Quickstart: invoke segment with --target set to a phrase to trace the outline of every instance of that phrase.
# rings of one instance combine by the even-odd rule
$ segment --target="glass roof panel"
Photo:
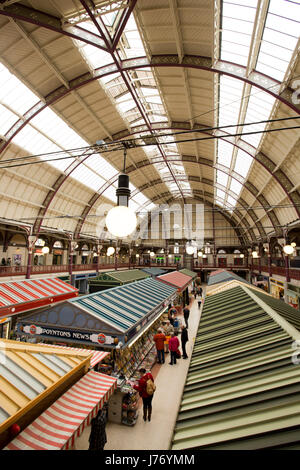
[[[236,172],[245,178],[246,178],[247,175],[251,165],[253,161],[253,158],[245,152],[241,150],[238,150],[238,151],[234,168],[235,173]]]
[[[97,174],[83,164],[81,164],[72,172],[71,176],[81,182],[85,182],[91,188],[95,191],[98,191],[101,186],[105,183],[105,180],[102,178]]]
[[[18,120],[18,116],[2,105],[0,103],[0,134],[5,135],[9,130]]]
[[[230,167],[231,163],[233,145],[221,139],[218,139],[218,147],[217,162],[225,166]]]
[[[0,102],[8,106],[17,113],[22,115],[32,107],[41,100],[28,88],[2,64],[0,62]]]
[[[72,129],[58,116],[49,108],[45,108],[35,117],[31,120],[31,124],[46,135],[63,148],[68,149],[73,149],[79,147],[84,147],[90,145],[84,140]]]
[[[218,183],[226,187],[227,185],[228,179],[228,175],[221,171],[217,171],[217,176],[216,174],[217,182]]]
[[[237,181],[233,179],[231,179],[231,180],[230,188],[228,188],[236,194],[239,195],[242,189],[243,185]]]
[[[230,205],[235,206],[237,201],[232,197],[228,195],[227,200],[227,201]]]
[[[222,190],[218,188],[216,189],[216,193],[219,198],[224,199],[225,197],[225,192]]]

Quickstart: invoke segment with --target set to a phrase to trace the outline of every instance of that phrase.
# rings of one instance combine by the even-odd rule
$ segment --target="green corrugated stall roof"
[[[195,272],[185,268],[178,271],[184,274],[193,278],[194,279],[198,276],[196,272],[195,274]]]
[[[150,277],[150,275],[141,270],[137,269],[131,269],[133,270],[116,271],[106,272],[101,274],[95,278],[89,280],[89,284],[95,284],[110,283],[110,282],[118,284],[125,284],[136,281],[148,278]]]
[[[141,270],[153,276],[156,276],[164,274],[167,272],[165,269],[163,269],[156,267],[150,267],[146,268],[141,268]]]
[[[201,318],[196,337],[175,427],[171,450],[192,449],[239,449],[243,450],[252,449],[278,448],[291,445],[300,449],[300,407],[299,403],[300,381],[300,366],[292,362],[295,357],[294,340],[300,338],[299,332],[278,313],[281,301],[273,302],[262,300],[262,296],[245,284],[210,296],[206,297]]]
[[[300,331],[300,312],[296,309],[286,303],[282,300],[279,300],[266,294],[262,291],[255,294],[260,298],[272,308],[279,314],[283,317],[296,328]]]

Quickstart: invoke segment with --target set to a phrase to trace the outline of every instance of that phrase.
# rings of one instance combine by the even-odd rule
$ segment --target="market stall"
[[[65,450],[72,449],[76,441],[76,437],[79,437],[92,418],[96,416],[98,412],[109,399],[113,393],[116,386],[117,379],[94,371],[90,371],[76,383],[53,404],[34,421],[19,435],[14,440],[8,444],[4,450]]]
[[[145,273],[150,275],[151,277],[155,278],[160,275],[166,274],[168,272],[164,269],[163,269],[155,267],[148,267],[144,268],[141,268],[141,271],[145,272]]]
[[[22,430],[27,426],[69,388],[88,372],[93,352],[86,350],[77,351],[55,348],[42,345],[30,344],[17,341],[1,340],[0,345],[0,449],[11,440],[16,429]]]
[[[218,284],[225,283],[235,280],[245,284],[249,284],[248,281],[234,273],[235,272],[224,270],[217,270],[219,271],[212,272],[209,277],[207,285],[207,292],[208,292]]]
[[[190,277],[192,277],[193,281],[197,278],[198,274],[195,272],[185,268],[184,269],[180,269],[179,272],[186,275]]]
[[[300,368],[295,361],[298,357],[297,351],[292,345],[299,336],[300,323],[298,312],[291,307],[267,294],[261,289],[237,280],[232,280],[226,283],[216,284],[213,292],[206,297],[185,383],[180,403],[171,446],[171,451],[232,450],[257,450],[293,448],[299,444],[300,417],[299,412]]]
[[[162,275],[157,277],[157,281],[158,280],[168,285],[172,286],[176,288],[178,293],[176,301],[178,307],[183,307],[189,303],[189,297],[188,288],[192,283],[193,280],[192,277],[182,273],[178,271],[174,271],[167,274]]]
[[[106,289],[123,285],[142,280],[151,276],[142,270],[136,269],[131,270],[113,271],[109,272],[101,273],[96,277],[92,279],[89,279],[89,289],[90,293],[98,292]]]
[[[71,277],[71,284],[77,288],[80,294],[87,294],[89,290],[89,280],[97,278],[98,274],[96,272],[92,273],[81,273],[73,274]]]
[[[14,281],[0,282],[0,318],[18,314],[40,307],[53,304],[59,302],[76,297],[78,294],[78,290],[59,279],[53,278],[41,278],[39,279]]]
[[[151,278],[92,294],[62,303],[58,305],[36,311],[20,319],[17,325],[17,335],[29,338],[36,338],[40,341],[59,343],[63,342],[71,346],[80,346],[101,350],[112,351],[112,372],[130,377],[143,362],[149,360],[153,347],[152,334],[161,316],[176,296],[176,289]]]

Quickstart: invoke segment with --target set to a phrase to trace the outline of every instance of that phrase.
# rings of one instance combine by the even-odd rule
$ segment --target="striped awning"
[[[104,403],[108,400],[116,388],[117,378],[112,377],[92,371],[90,371],[74,385],[4,448],[4,450],[67,450],[73,446],[76,438],[80,436],[86,426],[90,424],[91,419],[97,415],[98,411],[102,408]]]
[[[176,293],[176,289],[149,277],[147,279],[95,293],[80,297],[71,301],[72,304],[88,313],[92,314],[111,327],[123,333],[127,331],[152,312]]]
[[[38,307],[42,307],[60,301],[70,299],[78,295],[78,289],[75,288],[59,279],[53,278],[44,278],[42,279],[27,280],[4,282],[0,282],[0,317],[27,311]]]
[[[159,276],[156,279],[162,282],[175,287],[180,291],[183,291],[192,281],[192,277],[188,276],[187,275],[177,271],[175,271]]]
[[[87,349],[70,347],[66,346],[58,345],[46,345],[43,343],[38,343],[45,346],[49,346],[52,348],[54,347],[68,349],[66,350],[71,350],[75,352],[82,352],[86,353],[88,352],[92,353],[93,351],[93,355],[90,362],[90,368],[92,368],[97,364],[103,360],[106,356],[110,354],[109,352],[99,351],[95,351]]]

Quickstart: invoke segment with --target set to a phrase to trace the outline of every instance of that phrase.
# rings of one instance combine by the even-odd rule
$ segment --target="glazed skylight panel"
[[[29,89],[16,77],[12,74],[9,71],[4,65],[0,63],[0,102],[5,104],[18,114],[22,115],[37,103],[39,102],[39,98]]]
[[[270,0],[269,8],[260,50],[257,63],[256,69],[261,72],[272,77],[277,80],[282,81],[288,68],[289,63],[291,59],[299,37],[300,7],[299,2],[283,0]]]
[[[248,56],[256,10],[257,1],[255,0],[251,3],[251,7],[247,6],[242,1],[238,4],[233,2],[227,2],[223,1],[222,10],[222,34],[221,59],[240,64],[246,66],[248,61]]]
[[[245,123],[264,121],[268,120],[270,116],[271,111],[275,102],[276,101],[274,97],[266,93],[262,93],[257,91],[253,86],[248,104],[247,111],[245,118]],[[256,150],[264,134],[260,133],[255,134],[245,135],[241,138],[256,148]],[[266,123],[262,123],[260,124],[250,125],[244,126],[243,133],[254,132],[260,132],[264,130],[266,126]]]
[[[0,105],[0,133],[3,137],[7,133],[16,122],[18,120],[18,116],[14,113],[1,104]]]
[[[257,0],[250,1],[248,0],[242,2],[234,1],[223,1],[222,5],[220,59],[247,67],[248,64],[254,24],[256,14]],[[220,127],[225,126],[231,126],[222,130],[229,134],[233,134],[237,133],[237,126],[243,101],[244,83],[240,80],[221,75],[219,81],[219,103],[218,124]],[[233,161],[236,151],[234,146],[219,139],[217,146],[217,163],[226,166],[232,170]],[[234,189],[235,192],[242,189],[242,185],[231,178],[227,180],[226,190],[226,194],[224,198],[224,207],[226,206],[227,198],[227,192]],[[226,179],[220,175],[217,170],[216,175],[217,183],[221,178]],[[235,202],[231,197],[230,204],[234,206]],[[215,194],[220,200],[220,195]]]
[[[245,152],[239,149],[237,153],[234,169],[234,171],[245,178],[246,178],[250,168],[253,161],[253,158]]]

